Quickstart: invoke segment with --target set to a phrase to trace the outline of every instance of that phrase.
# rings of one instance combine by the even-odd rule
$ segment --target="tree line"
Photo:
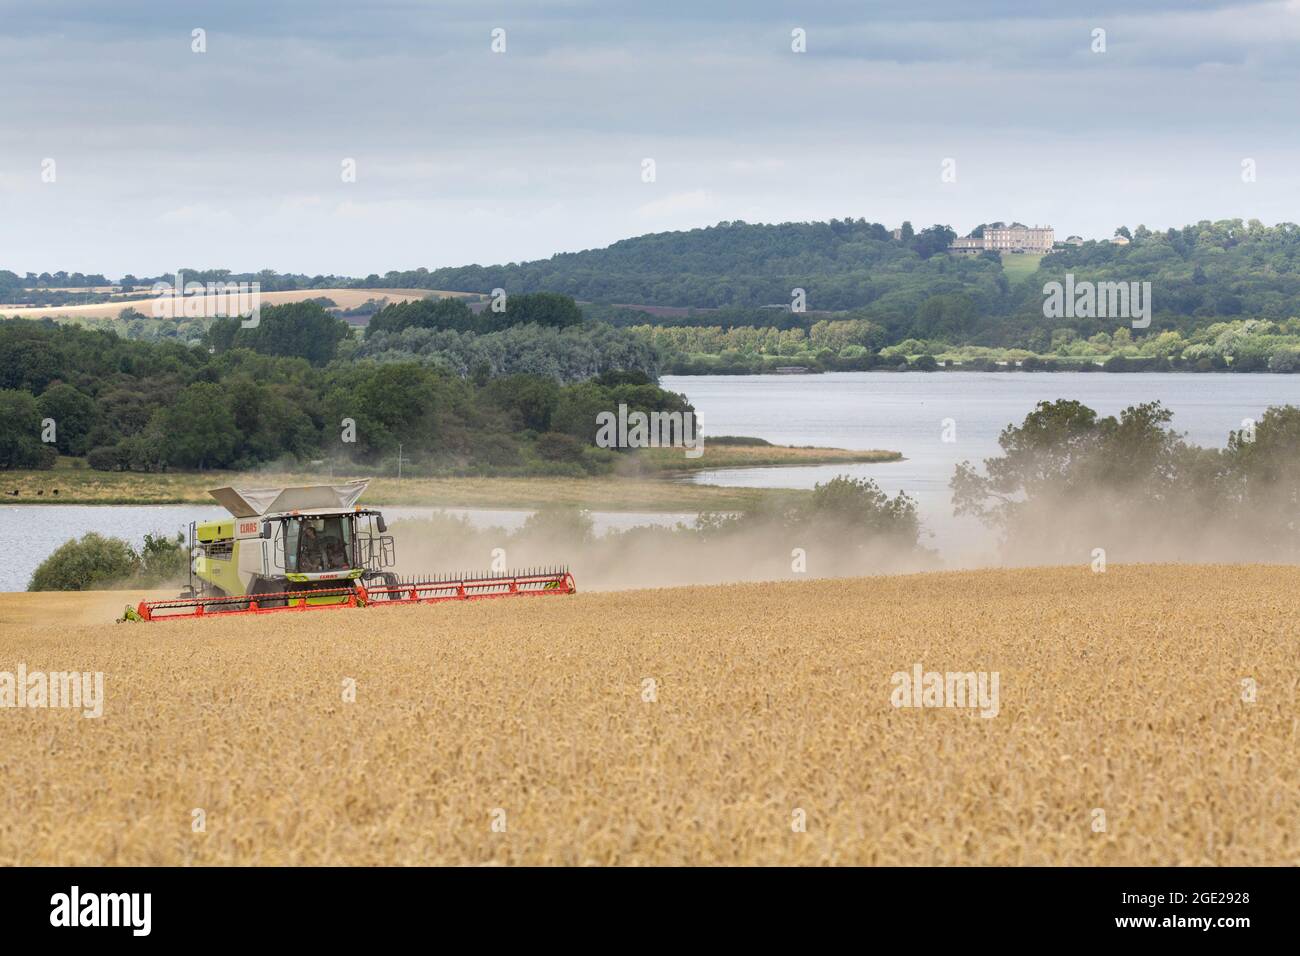
[[[462,302],[430,299],[386,307],[372,317],[368,337],[418,330],[483,335],[530,325],[567,330],[594,319],[618,326],[805,328],[825,319],[864,321],[882,328],[885,345],[914,340],[1072,358],[1110,358],[1098,337],[1115,334],[1115,316],[1044,317],[1043,286],[1072,274],[1077,282],[1151,282],[1153,311],[1151,326],[1133,333],[1142,343],[1175,332],[1185,344],[1204,346],[1189,357],[1194,366],[1262,369],[1300,364],[1300,353],[1275,356],[1278,348],[1297,344],[1260,336],[1290,336],[1300,290],[1300,227],[1287,221],[1269,227],[1257,220],[1209,220],[1165,230],[1119,227],[1129,243],[1088,242],[1044,255],[1034,272],[1012,281],[998,253],[953,258],[945,252],[955,233],[943,224],[916,230],[907,222],[896,233],[877,222],[849,218],[818,222],[767,224],[725,222],[705,228],[640,236],[595,249],[528,262],[398,271],[358,278],[187,269],[187,277],[200,281],[258,280],[264,289],[414,287],[490,295],[497,288],[509,293],[502,312],[490,306],[476,314]],[[1234,356],[1222,344],[1197,341],[1202,332],[1224,323],[1250,323]],[[220,328],[215,347],[243,347],[245,335]],[[791,311],[795,289],[802,290],[804,313]]]
[[[690,411],[684,397],[663,391],[645,374],[608,369],[577,383],[539,374],[500,374],[489,365],[461,370],[436,362],[314,355],[311,334],[321,331],[319,305],[264,308],[259,328],[236,330],[235,338],[250,332],[249,341],[206,346],[170,341],[130,341],[113,333],[33,320],[0,320],[0,468],[49,468],[57,454],[84,456],[93,469],[151,472],[175,468],[245,468],[267,463],[291,466],[308,460],[335,459],[381,469],[389,467],[400,443],[404,457],[427,470],[449,473],[594,474],[613,468],[617,453],[594,446],[596,412],[625,405],[645,411]],[[296,341],[308,354],[280,354]],[[406,334],[458,335],[411,328]],[[521,326],[510,331],[521,335],[537,326]],[[541,333],[571,334],[576,331],[548,329]]]
[[[1146,336],[1174,330],[1185,336],[1214,322],[1251,319],[1282,322],[1292,317],[1300,285],[1300,227],[1286,221],[1269,227],[1257,220],[1207,220],[1161,231],[1141,226],[1117,229],[1130,243],[1090,242],[1053,251],[1042,259],[1035,274],[1011,282],[997,252],[958,258],[942,254],[956,233],[942,225],[916,231],[906,222],[897,237],[880,223],[849,219],[772,225],[726,222],[707,228],[640,236],[595,249],[529,262],[387,273],[382,282],[470,292],[500,287],[512,290],[561,292],[594,304],[605,320],[622,325],[795,325],[802,320],[764,306],[789,306],[794,288],[805,290],[807,309],[875,322],[885,328],[891,341],[942,337],[955,343],[1048,352],[1053,335],[1066,328],[1082,340],[1112,330],[1113,322],[1101,317],[1050,321],[1043,316],[1043,285],[1071,273],[1079,280],[1153,283],[1154,319]],[[694,310],[685,316],[657,314],[652,306]]]

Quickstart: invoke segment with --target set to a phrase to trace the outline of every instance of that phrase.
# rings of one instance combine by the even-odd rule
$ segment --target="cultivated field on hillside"
[[[385,298],[394,303],[433,296],[474,298],[473,294],[415,289],[307,289],[287,291],[267,291],[260,294],[261,306],[278,305],[323,297],[331,299],[339,308],[350,309],[362,305],[368,300]],[[108,303],[20,308],[0,304],[0,317],[26,318],[69,317],[92,319],[117,317],[124,308],[132,308],[147,316],[152,316],[156,298],[147,295],[141,298],[117,298]]]
[[[1101,575],[1080,567],[688,588],[153,624],[107,624],[124,595],[0,595],[0,671],[103,671],[104,716],[89,720],[67,710],[0,709],[0,864],[1300,864],[1300,727],[1296,646],[1300,567],[1112,566]],[[999,674],[996,717],[961,708],[894,708],[894,674],[923,670]]]

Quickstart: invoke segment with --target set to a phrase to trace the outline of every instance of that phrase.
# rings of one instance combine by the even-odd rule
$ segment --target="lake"
[[[967,459],[977,464],[999,452],[997,437],[1006,425],[1021,422],[1040,400],[1076,399],[1107,416],[1131,405],[1158,399],[1175,414],[1171,425],[1196,445],[1224,447],[1230,430],[1240,429],[1244,418],[1258,418],[1269,405],[1300,404],[1300,375],[1161,373],[1099,373],[859,372],[812,375],[664,376],[662,386],[685,394],[695,407],[707,441],[709,435],[746,435],[782,444],[894,450],[903,453],[905,461],[874,464],[700,471],[681,480],[730,486],[808,488],[842,474],[873,479],[890,495],[903,491],[915,498],[928,536],[926,543],[954,562],[982,560],[990,554],[990,541],[976,521],[952,517],[948,484],[957,463]],[[951,442],[943,441],[945,419],[952,419]]]
[[[1224,446],[1228,432],[1273,404],[1300,404],[1300,375],[1230,374],[876,372],[780,376],[665,376],[663,386],[685,394],[695,406],[706,435],[755,435],[775,443],[900,451],[906,460],[879,464],[717,470],[695,473],[680,480],[735,486],[810,488],[839,474],[871,478],[892,495],[902,490],[916,499],[929,547],[937,547],[951,563],[986,560],[990,555],[990,537],[976,522],[952,517],[947,484],[958,461],[977,462],[998,452],[997,436],[1008,423],[1019,423],[1039,400],[1076,398],[1103,414],[1116,414],[1128,405],[1158,399],[1174,412],[1174,425],[1198,445]],[[0,508],[0,590],[22,590],[38,564],[63,542],[92,530],[140,544],[145,533],[176,533],[193,520],[211,520],[225,515],[221,508],[188,505],[146,506],[13,505]],[[639,524],[689,522],[694,515],[595,513],[596,532]],[[446,509],[481,526],[518,527],[530,512],[516,510]],[[431,508],[384,508],[390,518],[427,515]],[[943,441],[944,419],[952,419],[952,442]]]

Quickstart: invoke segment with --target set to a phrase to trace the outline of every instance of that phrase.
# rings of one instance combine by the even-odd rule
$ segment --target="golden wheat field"
[[[105,708],[98,721],[66,710],[0,709],[0,864],[1300,864],[1299,567],[1113,566],[1102,575],[1085,568],[990,571],[655,590],[156,624],[106,624],[124,595],[0,595],[0,669],[103,671]],[[920,663],[926,670],[998,672],[1000,703],[995,718],[960,709],[892,707],[893,675]]]

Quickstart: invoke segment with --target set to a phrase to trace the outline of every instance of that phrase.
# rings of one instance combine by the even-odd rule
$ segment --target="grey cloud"
[[[358,273],[397,267],[524,258],[608,241],[639,232],[734,218],[811,218],[849,215],[969,225],[992,218],[1053,219],[1072,232],[1100,232],[1126,220],[1165,224],[1221,214],[1295,219],[1284,195],[1297,161],[1294,51],[1300,31],[1294,9],[1283,4],[1149,2],[1045,3],[1009,2],[730,4],[687,2],[452,3],[229,2],[194,6],[124,0],[111,4],[51,0],[40,5],[0,3],[0,58],[25,67],[5,72],[7,122],[0,126],[0,268],[157,272],[171,255],[190,263]],[[1244,193],[1232,170],[1245,155],[1266,157],[1254,192]],[[937,162],[950,155],[960,162],[957,188],[937,189]],[[60,182],[43,186],[34,172],[46,155],[59,159]],[[509,29],[509,54],[492,56],[487,32],[497,24]],[[659,162],[660,181],[648,189],[635,175],[644,155]],[[340,186],[341,158],[356,157],[362,174],[354,187]],[[809,54],[790,54],[789,29],[809,30]],[[1108,53],[1087,51],[1092,25],[1108,29]],[[189,30],[208,29],[209,53],[189,53]]]

